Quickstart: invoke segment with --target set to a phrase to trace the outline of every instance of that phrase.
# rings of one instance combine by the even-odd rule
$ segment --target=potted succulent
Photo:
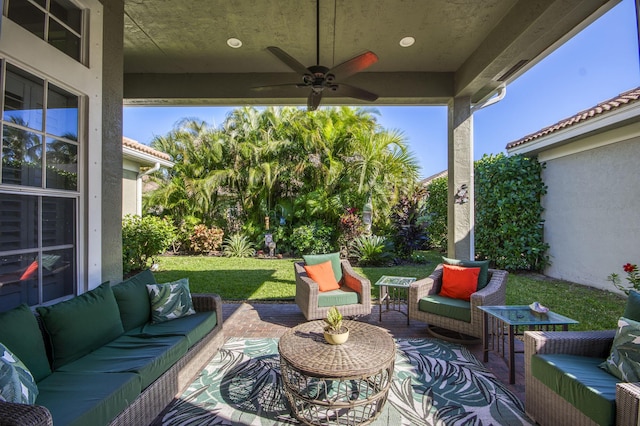
[[[342,315],[334,305],[328,312],[327,316],[324,320],[326,324],[324,328],[324,336],[326,341],[331,344],[336,345],[342,344],[346,342],[349,335],[349,329],[343,325],[342,319],[343,319]]]

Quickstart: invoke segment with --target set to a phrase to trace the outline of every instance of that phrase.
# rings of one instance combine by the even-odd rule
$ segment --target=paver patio
[[[302,313],[296,304],[283,302],[273,303],[256,303],[252,302],[236,303],[223,303],[224,333],[226,338],[234,337],[247,338],[279,337],[288,329],[306,321]],[[427,331],[426,324],[416,320],[411,320],[411,325],[407,326],[406,317],[400,313],[393,311],[383,314],[382,323],[378,319],[378,306],[373,306],[371,314],[357,319],[386,329],[396,338],[421,338],[430,337]],[[523,350],[522,341],[516,340],[516,380],[514,385],[508,385],[509,374],[507,364],[498,354],[490,353],[487,368],[518,397],[524,402],[524,367],[523,354],[517,352]],[[478,359],[482,361],[482,343],[466,345]]]

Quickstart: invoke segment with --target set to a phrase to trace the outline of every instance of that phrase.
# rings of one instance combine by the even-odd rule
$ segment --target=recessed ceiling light
[[[242,45],[242,41],[236,38],[229,38],[227,41],[228,46],[235,49],[240,48]]]
[[[399,43],[401,47],[408,47],[412,46],[415,42],[415,39],[412,37],[408,36],[403,38],[402,38]]]

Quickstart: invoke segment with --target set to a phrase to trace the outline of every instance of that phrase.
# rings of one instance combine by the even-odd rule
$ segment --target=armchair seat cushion
[[[616,384],[620,380],[598,367],[605,359],[600,358],[563,354],[540,354],[531,356],[531,374],[590,418],[599,425],[614,425],[616,417]]]
[[[471,322],[471,310],[470,303],[471,302],[437,295],[429,295],[419,299],[418,309],[421,311],[466,322]]]
[[[338,289],[330,291],[324,292],[318,294],[318,307],[323,307],[340,306],[360,303],[360,294],[349,287],[343,285]]]

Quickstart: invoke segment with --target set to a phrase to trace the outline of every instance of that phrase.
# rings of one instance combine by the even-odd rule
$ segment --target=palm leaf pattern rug
[[[531,425],[521,401],[500,382],[464,346],[433,339],[396,339],[396,356],[394,377],[387,401],[380,415],[371,425]],[[154,422],[154,426],[221,425],[281,425],[300,424],[292,415],[281,385],[277,347],[278,339],[250,339],[230,338],[179,399],[175,400]]]

